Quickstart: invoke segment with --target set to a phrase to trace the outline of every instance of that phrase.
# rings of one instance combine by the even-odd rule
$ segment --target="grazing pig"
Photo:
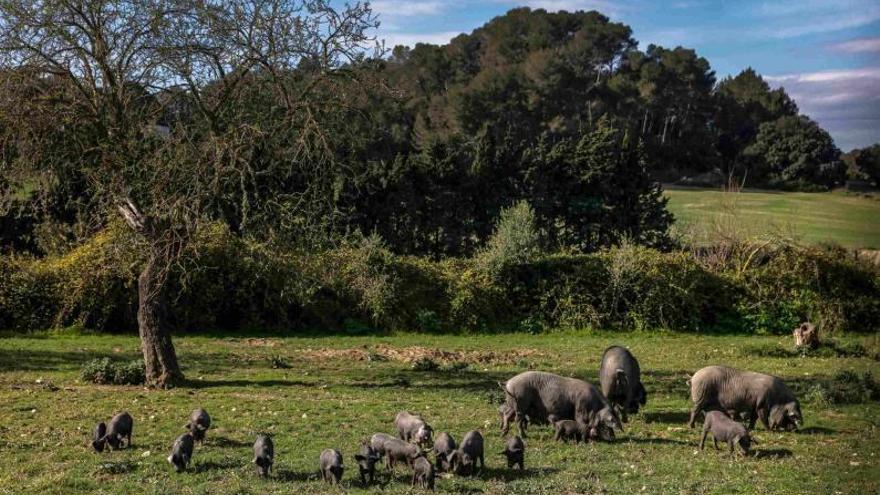
[[[506,456],[508,469],[512,469],[514,465],[518,465],[520,470],[524,470],[524,451],[525,447],[522,440],[519,436],[515,436],[507,440],[505,450],[500,453]]]
[[[270,436],[261,434],[257,436],[256,440],[253,446],[254,457],[252,462],[255,464],[258,475],[262,477],[267,477],[271,471],[274,461],[274,444]]]
[[[400,439],[420,445],[430,445],[433,430],[420,416],[411,414],[405,411],[401,411],[395,416],[394,424],[399,434]]]
[[[193,454],[194,440],[191,432],[187,432],[179,436],[174,442],[172,446],[171,454],[168,456],[167,461],[175,467],[175,471],[179,473],[185,470]]]
[[[440,432],[434,441],[433,450],[436,460],[437,469],[442,472],[445,471],[449,471],[451,468],[449,456],[456,450],[456,444],[452,436],[445,432]]]
[[[575,441],[575,443],[579,443],[582,441],[587,441],[589,438],[589,432],[588,428],[574,420],[559,420],[554,423],[555,433],[554,440],[566,443],[571,440]]]
[[[587,382],[577,379],[564,377],[547,372],[527,371],[517,375],[501,385],[507,395],[507,404],[515,410],[521,436],[525,438],[525,422],[527,417],[530,421],[545,422],[550,415],[560,419],[572,418],[582,424],[591,427],[603,424],[608,427],[623,430],[618,414],[598,388]]]
[[[599,370],[599,380],[603,394],[619,413],[623,422],[628,422],[627,413],[634,414],[638,412],[640,405],[645,405],[647,397],[645,389],[640,380],[640,367],[638,362],[628,350],[619,346],[611,346],[604,351]]]
[[[125,447],[130,447],[133,428],[133,417],[127,412],[122,412],[112,417],[107,427],[106,432],[100,442],[110,446],[111,450],[117,450],[121,448],[125,439]]]
[[[501,435],[505,436],[509,433],[510,425],[514,421],[516,416],[516,412],[511,406],[506,403],[500,405],[498,409],[500,420],[500,425]]]
[[[384,442],[384,446],[386,458],[386,464],[389,469],[393,469],[396,462],[402,462],[412,467],[413,460],[425,454],[419,447],[415,445],[396,438],[392,438]]]
[[[701,411],[718,410],[732,412],[736,414],[748,414],[750,418],[749,430],[754,428],[756,419],[760,419],[767,430],[778,429],[797,429],[803,419],[799,403],[795,396],[779,378],[770,375],[740,370],[723,366],[709,366],[699,370],[687,381],[690,386],[693,405],[688,426],[693,428],[697,415]]]
[[[361,444],[360,452],[353,457],[358,465],[361,483],[366,485],[368,483],[367,478],[369,478],[369,483],[372,484],[375,476],[375,465],[381,457],[371,445],[368,441]]]
[[[370,440],[370,445],[373,450],[381,457],[386,456],[385,443],[391,440],[397,440],[396,438],[390,435],[383,433],[375,433]]]
[[[411,486],[416,486],[417,482],[419,486],[426,489],[434,490],[435,480],[435,476],[434,467],[426,457],[417,457],[413,463],[413,474]]]
[[[743,455],[748,455],[752,441],[748,431],[742,424],[731,419],[724,413],[720,411],[709,411],[705,416],[700,447],[702,451],[708,433],[712,433],[714,446],[718,450],[718,440],[729,443],[730,451],[733,455],[735,445],[739,447]]]
[[[339,484],[342,478],[344,471],[343,458],[341,453],[335,449],[326,449],[321,453],[319,462],[321,474],[323,480],[332,484]]]
[[[598,441],[600,440],[610,442],[614,440],[615,438],[614,430],[604,425],[600,424],[595,427],[588,428],[590,429],[584,433],[585,437],[584,441]]]
[[[105,422],[99,422],[95,427],[93,431],[92,442],[92,446],[96,452],[101,452],[104,450],[105,444],[104,438],[106,434],[107,428]]]
[[[485,468],[484,453],[484,443],[482,435],[477,431],[470,431],[464,436],[458,449],[451,454],[450,458],[453,470],[456,474],[468,476],[473,474],[478,467]]]
[[[197,442],[202,443],[205,437],[205,433],[210,426],[211,420],[207,412],[201,408],[197,408],[190,414],[189,423],[185,426],[193,435],[193,439]]]

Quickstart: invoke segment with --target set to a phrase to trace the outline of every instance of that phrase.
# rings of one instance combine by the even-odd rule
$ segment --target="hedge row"
[[[786,245],[731,247],[720,263],[716,256],[681,251],[666,253],[630,245],[590,255],[541,255],[532,260],[489,272],[473,259],[452,259],[437,261],[391,254],[378,239],[369,238],[322,253],[291,253],[237,238],[221,227],[205,229],[197,241],[199,257],[186,262],[170,276],[168,294],[175,326],[180,330],[235,330],[247,327],[295,329],[459,331],[542,330],[556,328],[666,329],[697,332],[718,330],[769,333],[787,332],[802,320],[810,319],[829,332],[871,332],[880,328],[880,276],[875,266],[859,261],[844,250]],[[136,323],[136,274],[140,259],[135,248],[126,242],[124,229],[111,228],[64,256],[37,259],[18,256],[0,256],[0,330],[26,331],[77,324],[98,331],[134,332]]]

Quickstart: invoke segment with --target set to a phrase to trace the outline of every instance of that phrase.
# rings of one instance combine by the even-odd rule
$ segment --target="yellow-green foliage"
[[[863,332],[877,329],[880,319],[880,269],[859,259],[841,248],[802,247],[783,244],[766,247],[752,257],[752,261],[747,268],[723,272],[733,283],[741,287],[745,293],[739,302],[739,311],[749,323],[749,330],[774,333],[787,332],[802,321],[810,320],[818,324],[825,332],[848,331]]]
[[[826,331],[868,332],[880,327],[880,281],[877,270],[840,249],[808,248],[789,245],[738,246],[720,261],[713,255],[680,251],[665,253],[631,244],[592,254],[538,254],[488,271],[479,258],[435,260],[392,254],[377,237],[365,238],[317,253],[303,253],[244,239],[217,225],[204,225],[180,265],[173,270],[166,288],[172,322],[178,330],[203,329],[233,330],[248,326],[293,331],[297,329],[366,329],[446,331],[537,330],[555,328],[662,328],[684,331],[705,331],[717,328],[755,332],[787,333],[800,321],[811,319]],[[76,324],[103,332],[135,329],[136,276],[140,259],[121,227],[112,226],[82,246],[62,256],[39,259],[19,256],[0,257],[0,328],[23,331]]]
[[[134,317],[134,303],[136,296],[134,285],[138,255],[121,225],[112,224],[88,241],[67,253],[39,258],[27,256],[0,256],[0,323],[7,329],[25,330],[39,328],[66,326],[75,324],[93,328],[121,330],[113,327]]]

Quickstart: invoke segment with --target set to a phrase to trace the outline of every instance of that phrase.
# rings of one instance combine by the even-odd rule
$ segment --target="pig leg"
[[[704,428],[701,439],[700,444],[700,449],[703,450],[704,448],[705,441],[707,437],[708,433],[708,429],[706,429]]]
[[[757,414],[758,418],[764,426],[768,431],[771,429],[769,424],[768,417],[768,413],[764,407],[758,409]],[[754,427],[754,420],[752,420],[752,424],[749,426]]]
[[[702,410],[702,406],[700,405],[695,405],[692,410],[690,416],[689,423],[688,421],[688,426],[689,428],[693,428],[694,426],[697,414]]]

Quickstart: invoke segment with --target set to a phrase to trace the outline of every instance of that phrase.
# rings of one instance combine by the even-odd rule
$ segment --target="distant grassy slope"
[[[703,229],[719,222],[729,225],[733,222],[746,235],[758,235],[770,233],[790,235],[810,243],[833,241],[847,247],[868,248],[880,248],[880,198],[836,192],[828,193],[809,193],[751,190],[747,190],[737,194],[723,192],[719,190],[667,186],[665,193],[670,198],[669,208],[675,216],[680,226],[688,225]]]

